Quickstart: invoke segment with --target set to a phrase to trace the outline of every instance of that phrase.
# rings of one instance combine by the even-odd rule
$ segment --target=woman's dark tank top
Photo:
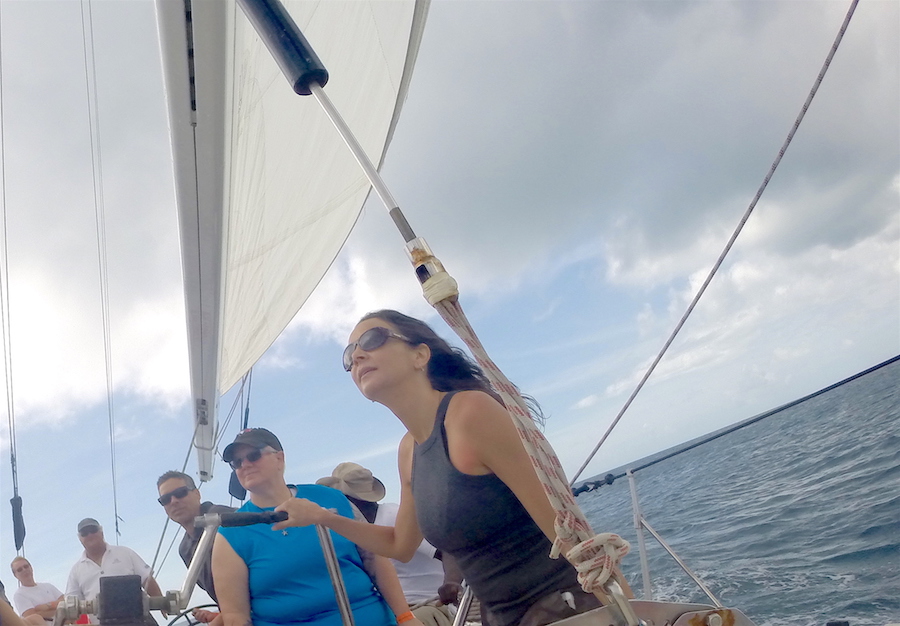
[[[425,538],[438,549],[455,557],[468,583],[484,608],[489,609],[491,626],[506,626],[517,623],[532,603],[551,592],[577,585],[575,569],[564,559],[553,560],[549,556],[551,544],[510,489],[495,475],[468,475],[457,470],[450,461],[444,424],[447,408],[455,392],[445,394],[438,409],[433,431],[427,440],[414,448],[412,483],[418,522]]]

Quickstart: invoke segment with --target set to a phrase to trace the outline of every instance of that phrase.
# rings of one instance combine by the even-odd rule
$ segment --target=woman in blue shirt
[[[321,626],[340,626],[342,621],[316,531],[313,526],[273,531],[270,525],[259,524],[250,526],[220,528],[213,547],[212,568],[225,626],[262,626],[299,624]],[[224,451],[223,457],[236,471],[238,478],[251,497],[239,512],[273,511],[274,507],[292,497],[306,498],[349,519],[355,517],[350,502],[339,491],[319,485],[287,485],[284,479],[284,451],[277,437],[264,428],[243,430]],[[421,626],[419,621],[412,619],[393,567],[387,559],[365,553],[365,559],[355,544],[332,532],[333,542],[356,623],[368,626],[392,626],[400,622],[405,626]],[[364,567],[369,563],[378,589]]]

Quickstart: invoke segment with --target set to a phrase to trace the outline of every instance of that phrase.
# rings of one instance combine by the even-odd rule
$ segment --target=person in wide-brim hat
[[[386,493],[384,484],[372,474],[370,470],[354,462],[343,462],[336,466],[331,475],[317,480],[316,484],[327,486],[338,490],[348,496],[368,502],[377,502],[383,499]]]

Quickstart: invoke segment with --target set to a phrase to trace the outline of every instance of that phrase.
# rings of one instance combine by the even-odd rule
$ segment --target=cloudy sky
[[[382,174],[414,226],[461,284],[463,305],[495,360],[524,391],[538,398],[549,418],[545,431],[571,474],[584,460],[662,345],[751,200],[799,111],[847,11],[849,2],[474,2],[433,1],[411,90]],[[172,170],[153,4],[143,0],[91,2],[99,139],[90,132],[82,4],[72,1],[11,0],[0,3],[4,188],[8,245],[12,371],[20,487],[28,530],[26,549],[39,578],[61,586],[80,551],[74,524],[84,516],[98,517],[114,540],[109,420],[95,217],[95,185],[100,185],[105,213],[120,542],[152,561],[165,515],[155,501],[155,477],[184,463],[191,435],[186,341]],[[807,118],[732,253],[658,371],[588,470],[587,477],[810,393],[900,353],[900,6],[896,1],[862,2]],[[397,497],[395,450],[403,429],[386,410],[363,400],[340,367],[340,352],[356,319],[368,310],[390,306],[427,319],[451,336],[422,298],[397,235],[381,206],[370,201],[346,246],[310,301],[253,371],[250,422],[276,431],[287,448],[289,480],[313,481],[347,459],[368,465]],[[179,587],[185,569],[173,554],[158,575],[164,590]],[[0,562],[14,557],[8,513],[1,513]],[[227,474],[222,463],[204,496],[225,503]],[[2,429],[2,500],[11,498],[7,430]],[[237,431],[236,417],[224,429],[227,440]],[[222,399],[223,422],[234,395]]]

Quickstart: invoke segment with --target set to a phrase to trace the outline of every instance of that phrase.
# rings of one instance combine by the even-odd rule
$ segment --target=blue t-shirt
[[[297,624],[321,626],[342,626],[342,621],[325,561],[314,526],[296,527],[275,531],[266,523],[251,526],[220,528],[219,532],[248,566],[251,619],[254,626]],[[362,566],[362,561],[356,545],[332,531],[331,535],[356,624],[360,626],[386,626],[396,624],[395,618]],[[353,518],[351,504],[340,491],[319,485],[297,485],[297,497],[308,499],[349,518]],[[238,510],[242,512],[272,511],[273,508],[260,508],[249,501]]]

